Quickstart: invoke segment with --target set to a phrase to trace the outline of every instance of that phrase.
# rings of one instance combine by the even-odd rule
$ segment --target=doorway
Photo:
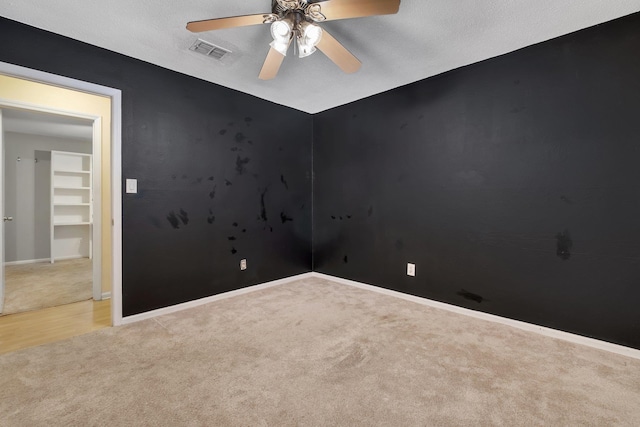
[[[5,108],[2,113],[4,163],[0,165],[0,173],[4,173],[4,234],[0,233],[4,238],[5,293],[4,306],[0,308],[0,316],[52,307],[91,299],[102,300],[100,274],[93,277],[93,246],[101,242],[92,238],[92,228],[101,229],[100,224],[93,221],[94,200],[100,197],[92,192],[92,175],[101,176],[100,165],[94,171],[92,161],[93,148],[100,146],[100,140],[94,141],[94,121],[65,114],[55,114],[23,109]]]
[[[83,119],[92,122],[93,141],[101,138],[103,142],[100,147],[93,147],[91,163],[100,165],[101,173],[93,175],[94,196],[93,222],[102,226],[92,227],[92,238],[102,243],[92,245],[91,255],[92,261],[92,280],[94,284],[100,282],[101,288],[93,287],[93,299],[111,299],[112,324],[122,324],[121,287],[121,260],[122,248],[121,225],[121,156],[120,152],[121,106],[121,91],[114,89],[0,62],[0,108],[28,110]],[[68,216],[80,215],[75,208],[64,208]],[[2,285],[4,269],[0,269],[0,285]],[[0,286],[0,302],[2,302],[3,290]],[[0,248],[4,255],[4,248]]]

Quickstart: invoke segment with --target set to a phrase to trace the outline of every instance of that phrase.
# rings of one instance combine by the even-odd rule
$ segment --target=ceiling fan
[[[295,40],[294,48],[301,59],[316,52],[316,47],[328,57],[346,73],[356,72],[361,67],[361,62],[325,30],[317,24],[326,21],[398,13],[400,0],[272,0],[272,12],[268,13],[194,21],[187,23],[187,30],[194,32],[202,32],[227,28],[265,24],[270,24],[273,40],[259,76],[263,81],[275,78],[291,44]]]

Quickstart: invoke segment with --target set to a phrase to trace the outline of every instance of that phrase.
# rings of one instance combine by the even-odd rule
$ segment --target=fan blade
[[[201,32],[220,29],[254,25],[263,24],[265,21],[265,15],[271,15],[268,13],[264,14],[248,15],[197,21],[193,21],[188,23],[186,28],[192,32]]]
[[[322,37],[316,47],[328,57],[346,73],[353,73],[359,70],[361,66],[361,62],[352,54],[339,42],[325,30],[323,29]]]
[[[316,3],[321,6],[321,13],[325,16],[327,21],[329,20],[346,19],[377,15],[395,14],[399,11],[400,0],[329,0]]]
[[[275,78],[283,61],[286,56],[271,47],[269,51],[259,75],[259,79],[264,80],[270,80]],[[287,51],[291,43],[291,39],[287,47]]]

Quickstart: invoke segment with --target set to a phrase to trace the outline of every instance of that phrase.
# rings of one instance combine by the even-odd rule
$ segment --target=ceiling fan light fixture
[[[298,25],[299,35],[302,44],[315,47],[320,41],[322,36],[322,28],[315,24],[307,21],[303,21]]]
[[[310,4],[306,6],[305,11],[305,16],[306,18],[316,22],[322,22],[326,20],[326,16],[322,13],[320,4],[314,3],[316,4]]]
[[[299,58],[303,58],[313,54],[316,50],[315,46],[320,42],[322,35],[322,29],[317,25],[303,20],[298,26],[297,31],[297,38],[298,54]]]
[[[282,42],[274,40],[270,43],[270,47],[272,48],[284,56],[286,56],[286,54],[288,50],[289,44],[289,40]]]
[[[305,45],[301,44],[298,40],[298,57],[300,58],[304,58],[313,54],[316,50],[317,49],[313,46]]]
[[[282,43],[287,43],[290,39],[293,28],[293,23],[291,19],[285,18],[286,19],[277,20],[271,24],[271,34],[275,42]]]

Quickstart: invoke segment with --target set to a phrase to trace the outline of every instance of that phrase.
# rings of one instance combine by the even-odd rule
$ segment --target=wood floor
[[[111,307],[110,300],[97,301],[89,300],[28,312],[13,314],[0,317],[0,354],[47,343],[61,340],[111,326]]]

